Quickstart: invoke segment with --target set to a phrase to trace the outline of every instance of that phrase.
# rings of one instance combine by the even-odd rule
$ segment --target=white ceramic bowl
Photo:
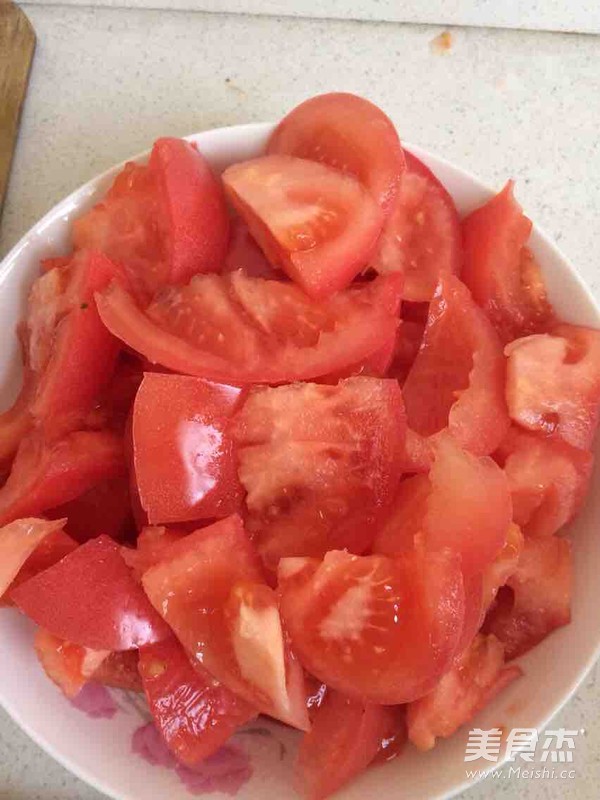
[[[452,797],[471,784],[464,769],[490,768],[490,762],[464,764],[468,727],[545,728],[549,720],[572,695],[593,664],[600,650],[600,630],[598,624],[597,576],[600,572],[600,540],[596,534],[600,515],[600,470],[596,470],[586,507],[572,528],[575,564],[572,624],[558,631],[520,661],[525,675],[513,684],[469,726],[425,755],[411,749],[401,758],[382,767],[373,768],[339,794],[345,800],[384,797],[390,800],[429,800]],[[143,722],[134,705],[115,692],[121,711],[111,720],[94,720],[72,707],[41,671],[32,648],[32,626],[14,610],[0,608],[0,702],[22,728],[55,759],[97,789],[118,800],[144,800],[167,797],[171,800],[189,800],[190,796],[173,771],[150,765],[131,752],[131,733]],[[0,407],[5,406],[18,389],[17,341],[10,335],[23,312],[26,293],[37,272],[40,257],[68,252],[70,222],[100,198],[121,166],[116,166],[64,199],[25,235],[0,265],[0,318],[5,332],[0,357]],[[543,268],[551,299],[560,314],[571,322],[600,327],[600,311],[570,263],[536,227],[530,243]],[[237,796],[244,800],[263,800],[268,797],[286,800],[295,796],[290,784],[295,734],[273,724],[274,738],[285,742],[287,753],[282,759],[279,744],[269,736],[238,737],[251,756],[255,774]],[[232,162],[260,155],[272,126],[258,124],[207,131],[190,137],[219,172]],[[442,180],[463,213],[486,200],[492,192],[469,174],[416,147],[409,146]]]

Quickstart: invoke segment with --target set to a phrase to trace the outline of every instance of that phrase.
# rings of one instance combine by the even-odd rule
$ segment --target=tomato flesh
[[[136,397],[133,410],[133,447],[136,482],[141,502],[151,525],[228,516],[239,509],[243,501],[243,489],[238,479],[233,443],[228,432],[229,421],[241,399],[241,389],[207,382],[195,377],[154,373],[146,373]]]
[[[382,212],[367,190],[353,177],[325,165],[289,156],[270,155],[233,165],[223,173],[223,182],[229,198],[272,265],[281,268],[313,298],[322,299],[347,286],[366,265],[383,225]]]
[[[537,262],[526,246],[533,224],[523,213],[513,194],[513,182],[509,180],[504,189],[481,207],[472,212],[463,222],[464,252],[464,266],[461,277],[471,291],[476,301],[486,312],[504,343],[509,342],[518,337],[546,330],[553,320],[554,312],[547,298],[545,286]]]
[[[408,702],[430,691],[451,662],[460,636],[464,614],[464,597],[459,558],[446,551],[425,555],[418,551],[393,558],[382,556],[354,556],[344,551],[331,551],[323,560],[294,558],[281,560],[279,572],[282,615],[294,649],[304,667],[327,685],[350,696],[381,704],[399,704]]]
[[[59,638],[95,650],[127,650],[166,638],[171,632],[151,606],[120,555],[118,546],[109,537],[101,536],[82,545],[53,566],[12,590],[11,597],[17,606],[38,625]]]
[[[504,668],[504,646],[492,635],[486,636],[478,635],[454,667],[444,675],[431,693],[409,704],[407,710],[408,735],[411,742],[424,751],[433,749],[437,737],[448,738],[462,725],[468,722],[500,692],[523,673],[517,666]]]
[[[145,646],[139,652],[139,669],[149,707],[159,731],[169,748],[180,762],[193,766],[217,751],[239,727],[256,715],[255,710],[217,681],[198,664],[192,665],[180,644],[172,637],[166,641]]]
[[[508,358],[506,394],[510,417],[520,425],[530,430],[556,435],[573,446],[585,449],[590,448],[598,423],[600,392],[600,331],[564,324],[553,329],[552,334],[538,334],[519,339],[508,345],[505,351]]]
[[[34,645],[39,660],[49,678],[60,687],[65,695],[69,698],[74,698],[110,654],[108,651],[98,651],[90,650],[63,640],[40,628],[36,633]]]
[[[240,478],[247,491],[248,527],[256,538],[258,550],[268,569],[275,570],[280,558],[286,556],[323,556],[329,549],[344,548],[357,553],[364,553],[371,543],[381,518],[394,495],[400,476],[398,465],[404,443],[405,425],[401,393],[396,381],[357,377],[340,382],[337,386],[302,384],[253,390],[234,422],[233,435],[238,447]]]
[[[65,519],[49,521],[43,519],[25,518],[10,523],[0,528],[0,598],[5,594],[25,564],[47,537],[64,528]]]
[[[123,547],[121,553],[126,563],[131,569],[136,579],[140,580],[145,572],[164,558],[172,544],[181,540],[187,534],[161,526],[149,526],[142,529],[138,536],[135,548]]]
[[[488,455],[496,449],[508,429],[509,422],[504,395],[505,377],[505,361],[497,334],[483,312],[477,307],[465,286],[453,275],[442,275],[431,303],[422,345],[403,386],[408,425],[421,435],[430,436],[446,428],[463,447],[476,455]]]
[[[440,275],[458,273],[462,265],[462,237],[458,213],[451,197],[432,172],[415,156],[405,150],[406,168],[401,177],[398,191],[370,264],[380,273],[401,272],[405,277],[404,299],[413,302],[429,302],[433,295]]]
[[[129,294],[116,285],[96,297],[101,317],[111,332],[150,361],[174,371],[236,385],[251,383],[280,383],[314,378],[332,373],[366,358],[388,342],[397,328],[397,317],[392,308],[397,302],[401,288],[401,276],[385,276],[370,283],[354,286],[323,303],[312,301],[298,288],[282,282],[251,278],[238,271],[226,276],[197,276],[187,287],[170,289],[161,294],[144,314]]]

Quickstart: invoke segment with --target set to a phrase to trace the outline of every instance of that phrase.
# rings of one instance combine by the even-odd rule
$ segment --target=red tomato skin
[[[217,681],[198,664],[192,665],[180,644],[172,637],[163,642],[147,645],[139,650],[139,669],[146,697],[157,728],[170,749],[179,761],[189,766],[194,766],[217,751],[238,728],[256,715],[256,711]]]
[[[510,426],[504,394],[506,366],[499,339],[489,320],[474,302],[467,288],[454,275],[442,275],[432,301],[422,345],[403,386],[408,425],[423,436],[431,436],[446,428],[463,447],[476,455],[488,455],[496,449]]]
[[[56,520],[51,522],[43,519],[27,518],[12,522],[0,528],[0,598],[5,594],[23,568],[43,542],[64,527],[65,519]]]
[[[79,427],[100,393],[107,385],[113,373],[119,349],[119,343],[108,331],[99,317],[93,294],[104,288],[113,280],[123,281],[122,271],[100,253],[82,251],[75,256],[68,267],[69,277],[64,300],[68,308],[66,315],[58,322],[49,362],[39,379],[31,410],[32,415],[47,437],[58,437]]]
[[[531,231],[532,223],[524,214],[513,193],[514,183],[510,180],[501,191],[485,204],[468,215],[463,222],[464,252],[464,264],[462,279],[470,289],[476,302],[485,310],[504,344],[518,337],[545,330],[553,323],[554,313],[548,301],[541,273],[532,255],[525,246]]]
[[[274,346],[272,330],[265,330],[258,317],[248,319],[245,314],[240,317],[239,306],[235,305],[218,327],[211,328],[211,335],[225,337],[235,331],[235,346],[241,349],[239,353],[220,355],[200,347],[169,328],[162,318],[170,311],[156,302],[147,315],[137,306],[132,296],[114,284],[96,298],[101,317],[111,332],[150,361],[174,371],[228,384],[240,385],[259,383],[275,384],[315,378],[335,372],[368,357],[387,342],[397,328],[397,316],[390,311],[390,297],[397,298],[401,287],[397,276],[386,276],[373,282],[341,292],[325,304],[311,304],[299,289],[274,281],[260,283],[260,279],[245,279],[264,291],[265,304],[278,302],[274,287],[284,287],[284,291],[294,293],[292,301],[298,305],[298,314],[291,316],[289,328],[277,319],[273,321],[279,346]],[[218,289],[227,299],[233,288],[232,280],[241,273],[223,277],[197,276],[190,286],[191,293],[198,292],[208,301],[206,308],[215,308],[212,293]],[[315,339],[305,343],[297,339],[298,326],[306,325],[303,315],[310,313],[323,320],[323,328],[313,327]],[[179,321],[185,314],[192,315],[195,311],[183,312],[189,305],[178,306],[174,297],[168,302],[183,311],[177,315]],[[266,304],[266,314],[273,310]]]
[[[330,687],[353,697],[374,703],[394,705],[408,702],[429,692],[452,661],[461,632],[464,615],[464,594],[459,559],[448,552],[425,554],[420,551],[393,558],[382,556],[355,556],[342,551],[331,551],[321,563],[314,559],[282,559],[278,573],[281,596],[281,612],[295,652],[306,670]],[[401,616],[397,612],[399,607],[405,611]]]
[[[122,474],[124,469],[123,454],[121,439],[112,433],[91,431],[77,431],[49,444],[38,433],[32,433],[22,441],[10,474],[5,484],[0,490],[0,526],[21,517],[38,515],[76,498],[104,479],[116,477]]]
[[[426,751],[433,748],[438,737],[448,738],[462,725],[468,722],[503,689],[523,674],[521,669],[515,666],[504,668],[504,646],[493,636],[478,635],[456,665],[444,675],[431,693],[409,704],[407,710],[408,735],[410,740],[419,750]]]
[[[133,445],[135,472],[140,499],[151,525],[228,516],[240,509],[245,493],[237,476],[237,466],[234,446],[228,431],[230,420],[243,397],[240,388],[211,383],[195,377],[154,373],[146,373],[136,397],[133,410]]]
[[[397,194],[370,263],[380,273],[401,271],[405,277],[404,299],[413,302],[429,302],[433,296],[440,274],[459,274],[462,264],[462,235],[459,217],[452,198],[434,174],[415,156],[405,150],[406,168],[401,177]]]
[[[169,283],[186,283],[194,274],[219,271],[226,255],[229,238],[229,220],[222,187],[205,159],[195,146],[181,139],[173,138],[160,138],[154,143],[148,169],[155,171],[166,203],[168,239]]]
[[[549,334],[537,334],[513,341],[504,349],[508,359],[506,393],[509,413],[512,420],[530,430],[557,436],[572,446],[584,449],[590,449],[598,424],[600,397],[600,331],[589,328],[561,324]]]
[[[371,192],[385,213],[389,212],[397,192],[400,177],[405,167],[405,155],[392,122],[379,108],[363,98],[347,93],[329,93],[310,98],[291,111],[279,124],[271,136],[267,146],[267,153],[286,154],[319,161],[356,176]]]
[[[368,192],[355,178],[319,163],[283,155],[268,155],[230,166],[222,176],[228,197],[273,266],[281,269],[313,299],[326,299],[337,291],[346,288],[366,265],[375,245],[383,224],[383,213]]]
[[[574,518],[583,504],[588,490],[594,460],[593,453],[573,447],[555,436],[547,437],[525,431],[513,426],[495,456],[507,475],[512,498],[514,520],[528,537],[549,536],[555,533]]]
[[[507,580],[507,587],[500,590],[486,618],[483,631],[494,634],[505,646],[507,660],[521,656],[540,642],[555,629],[569,623],[571,618],[570,604],[572,580],[572,567],[571,546],[568,540],[553,536],[526,540],[515,573]]]
[[[239,475],[247,490],[248,528],[255,536],[258,550],[267,569],[275,571],[280,558],[287,556],[323,556],[328,550],[345,548],[359,554],[367,551],[395,493],[400,477],[398,466],[404,444],[405,426],[402,398],[397,382],[391,380],[357,377],[344,380],[337,386],[305,384],[253,390],[236,418],[232,433],[238,447]]]
[[[377,755],[383,739],[388,735],[393,711],[385,706],[369,704],[328,689],[323,701],[315,714],[312,729],[302,738],[295,766],[296,778],[295,783],[300,794],[308,800],[324,800],[367,768]]]
[[[171,634],[169,629],[150,605],[141,589],[134,580],[120,554],[118,546],[109,537],[101,536],[82,545],[55,565],[22,584],[11,592],[11,598],[22,611],[39,625],[54,635],[73,643],[96,650],[127,650],[164,639]]]

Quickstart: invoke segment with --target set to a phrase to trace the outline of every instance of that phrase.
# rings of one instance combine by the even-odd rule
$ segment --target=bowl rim
[[[144,163],[149,157],[152,148],[148,148],[113,165],[94,176],[60,200],[26,231],[0,261],[0,293],[8,276],[17,266],[18,258],[27,247],[32,236],[41,233],[59,217],[77,209],[86,197],[96,192],[99,185],[110,180],[129,162]],[[58,763],[85,783],[113,800],[140,800],[129,793],[118,792],[80,766],[70,756],[59,753],[56,747],[26,721],[16,706],[0,692],[0,706],[31,740]],[[549,235],[534,222],[531,233],[560,263],[585,296],[596,317],[596,322],[600,328],[600,304],[578,271]],[[252,135],[266,134],[276,126],[271,122],[256,122],[213,128],[178,137],[193,142],[201,138],[203,146],[212,139],[216,140],[233,133]],[[403,140],[403,146],[428,164],[432,162],[453,171],[491,197],[496,191],[471,172],[440,156],[422,147]],[[537,728],[538,732],[545,729],[551,720],[566,706],[583,684],[600,657],[600,634],[595,647],[561,699],[544,718]],[[429,800],[449,800],[480,783],[485,778],[483,774],[474,779],[466,778],[451,788],[430,796]],[[508,761],[504,757],[493,765],[494,770],[501,769]]]

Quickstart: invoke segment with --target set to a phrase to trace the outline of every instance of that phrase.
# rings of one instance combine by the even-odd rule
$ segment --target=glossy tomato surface
[[[63,529],[65,523],[64,519],[52,521],[34,518],[26,518],[14,521],[0,528],[0,597],[2,597],[15,579],[22,567],[44,540],[52,534]]]

